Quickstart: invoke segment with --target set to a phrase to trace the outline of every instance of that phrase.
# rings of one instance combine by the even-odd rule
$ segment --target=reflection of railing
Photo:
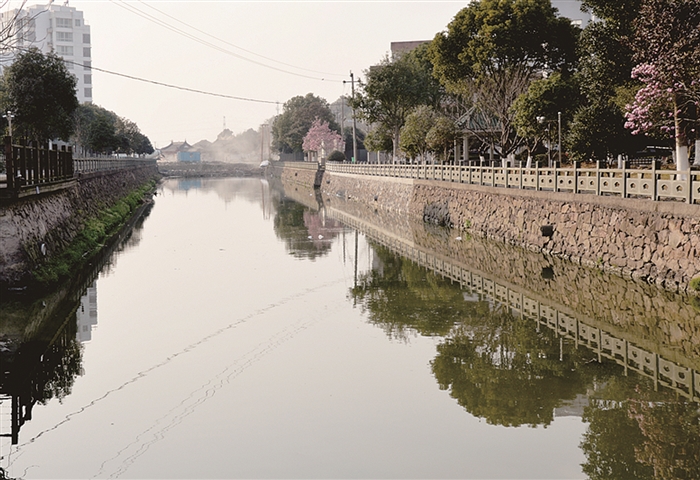
[[[619,196],[623,198],[633,197],[646,198],[653,200],[680,200],[689,203],[700,203],[700,172],[691,170],[682,172],[658,169],[658,162],[652,162],[651,169],[629,169],[626,162],[621,169],[602,168],[599,161],[595,169],[580,168],[578,162],[568,168],[548,167],[532,168],[487,166],[481,165],[368,165],[327,163],[326,170],[330,172],[442,181],[505,188],[527,189],[586,194]]]
[[[560,309],[544,304],[524,291],[454,264],[416,247],[409,242],[387,234],[383,231],[342,212],[333,209],[328,212],[330,216],[362,232],[371,238],[416,263],[458,283],[472,293],[481,294],[509,308],[514,312],[533,320],[540,326],[545,326],[556,332],[560,336],[569,338],[597,353],[600,361],[603,357],[613,360],[625,368],[625,374],[629,369],[653,380],[656,389],[660,385],[670,388],[693,401],[700,401],[700,372],[665,359],[656,353],[651,352],[564,312]]]

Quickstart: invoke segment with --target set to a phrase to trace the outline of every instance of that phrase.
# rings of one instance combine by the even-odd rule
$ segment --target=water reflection
[[[370,322],[379,326],[391,337],[407,338],[414,334],[444,337],[430,366],[438,384],[469,413],[497,426],[549,426],[557,415],[579,416],[589,425],[580,445],[587,461],[581,466],[590,479],[698,478],[700,474],[700,381],[698,333],[700,322],[692,299],[573,265],[566,262],[479,239],[456,239],[453,233],[398,219],[393,221],[380,212],[363,209],[361,205],[325,198],[327,214],[368,235],[381,266],[365,274],[351,291],[352,298],[365,310]]]
[[[203,180],[199,188],[167,181],[160,194],[178,196],[150,220],[168,226],[193,204],[189,215],[201,216],[200,210],[241,198],[256,208],[219,208],[230,215],[212,216],[229,230],[213,230],[210,236],[242,234],[249,243],[209,244],[163,242],[182,233],[153,229],[129,263],[133,276],[111,277],[120,287],[137,281],[150,258],[164,253],[153,272],[188,270],[155,295],[146,281],[133,289],[111,290],[112,308],[122,301],[121,292],[140,293],[166,301],[138,304],[136,308],[110,311],[109,281],[101,283],[101,335],[96,335],[98,301],[94,275],[81,279],[74,290],[43,299],[3,317],[2,331],[16,339],[11,368],[1,387],[9,406],[16,397],[16,427],[41,413],[32,405],[68,395],[83,367],[83,341],[101,342],[109,325],[126,338],[148,323],[153,333],[128,346],[134,360],[161,350],[122,374],[115,384],[135,387],[131,393],[107,384],[96,386],[69,411],[80,411],[107,390],[124,393],[91,413],[103,423],[82,418],[86,432],[117,420],[111,446],[93,454],[94,472],[124,473],[138,456],[152,470],[131,470],[129,475],[146,477],[176,463],[195,447],[215,453],[194,468],[222,463],[221,469],[206,470],[211,479],[235,472],[251,477],[273,462],[280,465],[267,476],[284,476],[300,457],[290,444],[302,440],[301,450],[319,452],[330,473],[344,465],[349,476],[380,476],[389,463],[382,447],[399,444],[390,454],[418,458],[466,458],[475,448],[472,429],[495,436],[499,446],[531,432],[567,435],[565,416],[581,418],[588,430],[582,438],[565,436],[585,474],[592,478],[697,478],[699,455],[697,321],[686,299],[538,255],[475,239],[458,240],[448,231],[428,228],[382,212],[320,198],[298,186],[272,187],[258,180]],[[389,383],[371,375],[378,368],[388,369],[397,379],[406,376],[407,393],[388,402],[382,391]],[[423,350],[418,374],[405,367],[407,355],[389,366],[379,364],[411,342]],[[358,451],[379,435],[381,445],[372,469],[356,470]],[[318,296],[301,297],[291,283],[319,276]],[[260,272],[241,281],[246,265],[233,247],[249,252]],[[436,450],[424,456],[410,450],[419,437],[430,438]],[[503,450],[519,462],[542,442]],[[260,220],[258,205],[265,221],[255,227],[257,238],[237,223],[241,218]],[[439,427],[412,424],[413,417],[432,421],[443,415],[450,420]],[[366,265],[358,250],[358,229],[369,239]],[[178,292],[193,302],[172,302],[176,283],[196,279]],[[324,277],[299,258],[336,272],[336,277]],[[299,300],[291,310],[276,308],[280,289],[289,303]],[[189,259],[193,244],[213,253]],[[138,244],[141,231],[137,228],[121,245]],[[118,334],[110,346],[117,356],[125,349]],[[227,275],[214,284],[209,283],[220,263]],[[294,476],[324,476],[313,465]],[[410,405],[408,415],[391,417],[398,404]],[[106,352],[88,347],[85,359],[95,360]],[[358,313],[348,303],[356,305],[365,315],[336,315],[336,309]],[[334,262],[330,252],[343,246],[343,262]],[[386,342],[378,331],[361,324],[365,319],[395,341]],[[284,273],[284,280],[267,290],[274,273]],[[627,291],[643,308],[628,304],[620,293]],[[54,448],[46,436],[32,448]],[[345,266],[346,242],[355,273]],[[201,306],[223,298],[225,302],[208,310]],[[200,204],[188,201],[206,192],[209,196]],[[458,477],[460,463],[443,476]],[[437,401],[413,408],[431,394]],[[264,301],[245,301],[264,290]],[[452,426],[465,437],[445,435]],[[404,445],[394,432],[408,432]],[[263,268],[261,258],[270,258],[271,268]],[[362,327],[362,342],[351,335]],[[81,396],[82,378],[72,398]],[[232,450],[240,454],[229,465]],[[176,252],[188,251],[187,262]],[[327,359],[341,357],[343,366]]]
[[[97,289],[95,281],[100,272],[107,275],[120,254],[139,244],[142,225],[152,206],[147,204],[132,220],[88,266],[64,286],[39,298],[33,298],[23,295],[4,298],[0,308],[0,410],[1,425],[0,435],[10,438],[12,446],[18,444],[21,427],[32,418],[34,406],[38,404],[43,405],[54,398],[60,401],[70,394],[76,378],[83,373],[82,359],[83,351],[82,344],[91,340],[93,330],[97,324]]]

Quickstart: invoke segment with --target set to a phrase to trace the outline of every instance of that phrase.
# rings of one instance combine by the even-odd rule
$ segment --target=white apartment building
[[[73,73],[77,80],[76,93],[80,103],[92,103],[91,40],[90,27],[86,22],[81,11],[69,6],[67,0],[64,5],[56,5],[50,2],[46,5],[35,5],[27,7],[20,11],[12,10],[2,13],[0,20],[5,25],[17,18],[13,39],[10,43],[11,49],[0,57],[0,62],[4,68],[11,64],[17,52],[30,47],[36,47],[44,53],[54,52],[65,60],[67,69]]]

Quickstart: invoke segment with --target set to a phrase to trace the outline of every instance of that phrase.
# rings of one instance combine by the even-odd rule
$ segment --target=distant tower
[[[226,118],[227,117],[223,116],[223,130],[226,130]]]
[[[77,78],[76,95],[80,103],[92,103],[91,40],[90,26],[86,24],[82,12],[73,7],[68,6],[68,1],[63,5],[56,5],[49,1],[48,5],[34,5],[21,10],[14,9],[0,14],[0,21],[2,28],[13,28],[14,30],[13,38],[9,40],[13,48],[9,53],[4,53],[0,59],[0,64],[3,68],[9,66],[13,62],[17,52],[30,47],[35,47],[44,53],[53,52],[65,60],[67,69]],[[10,26],[16,18],[15,28]]]

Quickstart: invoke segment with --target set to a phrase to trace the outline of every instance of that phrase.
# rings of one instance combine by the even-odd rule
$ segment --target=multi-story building
[[[8,39],[9,50],[0,57],[0,62],[4,68],[12,63],[17,53],[30,47],[35,47],[44,53],[53,52],[64,59],[68,69],[77,79],[76,92],[79,103],[92,103],[92,77],[91,64],[92,60],[90,27],[83,17],[83,13],[65,3],[64,5],[56,5],[52,3],[27,7],[20,11],[12,10],[2,13],[0,20],[4,28],[11,28],[12,38]]]

